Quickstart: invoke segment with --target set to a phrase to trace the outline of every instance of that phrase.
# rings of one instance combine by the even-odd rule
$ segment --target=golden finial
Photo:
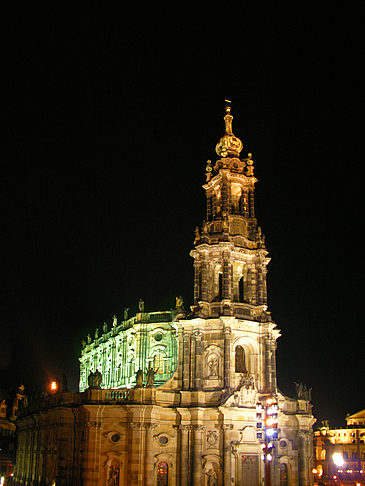
[[[226,110],[226,115],[224,116],[225,124],[225,135],[221,138],[219,143],[216,146],[216,152],[219,156],[224,157],[238,157],[241,151],[243,146],[241,140],[237,137],[234,136],[232,129],[232,123],[233,117],[231,114],[231,101],[227,99],[224,101],[227,103]]]

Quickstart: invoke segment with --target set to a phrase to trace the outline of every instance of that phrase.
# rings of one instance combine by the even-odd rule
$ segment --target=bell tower
[[[206,194],[206,218],[201,227],[196,227],[194,247],[190,254],[194,259],[194,304],[192,308],[194,316],[205,318],[229,316],[251,320],[265,320],[267,315],[267,290],[266,281],[267,265],[270,261],[265,245],[265,240],[255,217],[254,194],[256,180],[251,153],[245,158],[239,158],[244,143],[232,133],[231,103],[226,99],[225,133],[216,146],[216,152],[219,157],[215,164],[208,160],[206,170],[206,183],[203,187]]]

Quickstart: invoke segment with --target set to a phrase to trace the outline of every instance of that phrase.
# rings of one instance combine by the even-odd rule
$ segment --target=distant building
[[[330,428],[326,423],[315,432],[314,443],[314,467],[316,471],[315,477],[323,484],[329,485],[336,484],[340,481],[344,484],[358,484],[365,485],[365,409],[346,418],[347,428]]]
[[[13,472],[13,466],[15,461],[16,451],[16,430],[15,421],[18,415],[19,408],[25,397],[24,392],[24,386],[22,385],[14,392],[11,390],[0,389],[0,478],[9,478]]]
[[[269,478],[274,486],[309,486],[313,483],[312,466],[313,417],[309,390],[301,384],[297,384],[297,398],[285,397],[278,389],[276,371],[276,343],[280,333],[268,310],[266,278],[269,259],[264,237],[255,216],[254,192],[256,181],[251,154],[245,159],[239,159],[243,144],[233,133],[231,107],[226,106],[225,133],[215,148],[219,157],[215,164],[208,161],[206,169],[206,220],[195,231],[194,247],[190,254],[194,260],[194,303],[190,310],[184,309],[182,298],[176,298],[174,311],[146,313],[141,299],[137,315],[129,318],[127,311],[119,318],[115,317],[111,330],[106,324],[83,342],[80,360],[80,393],[59,393],[29,407],[18,422],[19,442],[15,475],[16,483],[23,486],[47,484],[59,486],[121,486],[132,485],[155,486],[260,486]]]

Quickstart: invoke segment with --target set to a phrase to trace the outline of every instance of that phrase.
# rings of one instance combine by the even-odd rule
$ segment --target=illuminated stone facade
[[[330,428],[328,424],[324,424],[315,432],[314,445],[314,460],[315,476],[318,481],[326,482],[326,484],[336,484],[340,481],[346,484],[365,484],[365,409],[346,418],[347,428]]]
[[[207,216],[200,229],[196,227],[194,246],[191,255],[194,260],[194,303],[189,313],[185,313],[178,298],[175,312],[146,314],[141,303],[139,313],[133,318],[115,319],[111,331],[106,328],[84,344],[80,360],[80,394],[60,393],[44,402],[32,406],[19,422],[19,446],[16,476],[21,485],[39,484],[42,479],[48,484],[98,486],[134,485],[155,486],[205,486],[232,485],[261,486],[270,474],[272,486],[307,486],[312,484],[312,417],[309,392],[300,385],[297,399],[286,398],[277,388],[276,365],[276,342],[280,334],[267,308],[266,269],[269,260],[264,237],[255,217],[254,198],[255,179],[251,154],[240,160],[242,142],[232,133],[232,116],[228,105],[225,118],[225,133],[215,149],[219,157],[214,165],[208,160],[206,175]],[[278,403],[277,437],[273,438],[272,461],[265,466],[261,458],[265,436],[262,413],[259,406],[272,396]],[[95,374],[101,372],[101,378],[95,381]]]

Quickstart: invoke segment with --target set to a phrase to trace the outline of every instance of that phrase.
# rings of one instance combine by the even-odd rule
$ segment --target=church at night
[[[111,328],[105,325],[81,344],[79,393],[73,393],[63,389],[24,409],[18,423],[18,448],[14,479],[15,485],[96,486],[239,486],[308,486],[313,484],[313,418],[309,391],[300,384],[295,399],[284,396],[277,387],[276,352],[280,332],[269,311],[266,280],[269,258],[264,235],[256,219],[254,193],[256,181],[252,156],[241,157],[242,141],[233,134],[231,107],[228,102],[224,118],[225,132],[216,145],[217,161],[207,162],[204,189],[206,197],[206,218],[196,230],[191,254],[194,268],[194,304],[188,310],[180,297],[176,298],[176,307],[173,311],[145,312],[143,300],[139,301],[139,312],[134,316],[115,316]]]

